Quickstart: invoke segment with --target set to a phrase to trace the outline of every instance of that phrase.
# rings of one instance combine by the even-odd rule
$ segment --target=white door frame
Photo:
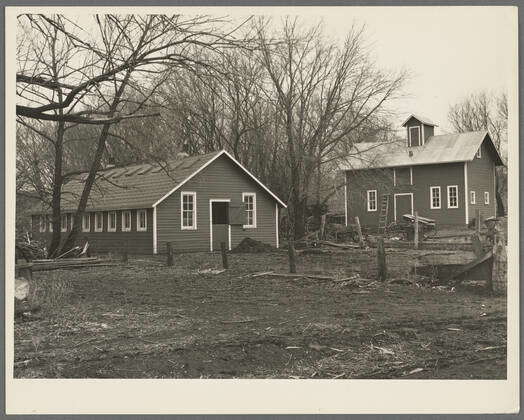
[[[210,236],[210,251],[213,252],[213,233],[212,212],[212,204],[215,202],[226,202],[230,203],[232,199],[210,199],[209,202],[209,214]],[[232,225],[228,224],[228,249],[231,250],[231,226]],[[228,211],[229,213],[229,208]]]
[[[394,196],[394,217],[395,223],[397,220],[396,201],[397,196],[410,195],[411,197],[411,212],[412,216],[414,212],[413,197],[413,193],[395,193]]]

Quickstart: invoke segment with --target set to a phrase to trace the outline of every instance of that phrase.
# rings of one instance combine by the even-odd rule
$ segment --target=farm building
[[[403,214],[413,214],[416,210],[420,216],[434,219],[438,225],[468,225],[479,211],[483,218],[496,216],[496,184],[495,167],[504,164],[487,131],[479,131],[454,134],[434,135],[435,124],[426,118],[410,115],[402,125],[406,130],[406,138],[401,141],[386,143],[360,143],[356,145],[357,152],[347,159],[342,169],[345,176],[345,212],[346,224],[357,215],[362,225],[380,230],[401,219]]]
[[[166,242],[171,242],[176,251],[200,251],[220,249],[220,243],[225,242],[230,250],[247,236],[278,248],[279,244],[278,228],[279,209],[286,206],[279,198],[225,150],[202,155],[182,156],[165,164],[137,164],[124,167],[107,168],[99,172],[82,219],[82,231],[78,239],[83,243],[86,239],[95,252],[114,252],[125,248],[128,252],[138,254],[154,254],[166,252]],[[87,174],[83,174],[66,184],[63,189],[61,208],[61,231],[65,234],[72,228],[72,218],[78,204],[74,199],[80,197]],[[50,209],[40,206],[32,211],[32,229],[35,239],[49,240],[51,236]]]

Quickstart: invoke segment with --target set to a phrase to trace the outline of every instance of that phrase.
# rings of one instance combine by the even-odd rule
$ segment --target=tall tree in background
[[[80,229],[80,217],[83,213],[105,150],[110,127],[124,120],[155,116],[150,113],[142,113],[149,99],[162,82],[165,75],[177,67],[188,69],[213,67],[208,63],[196,60],[199,50],[208,49],[217,52],[223,47],[234,44],[230,31],[216,28],[213,24],[224,21],[203,16],[191,17],[156,15],[143,16],[131,15],[124,16],[104,15],[93,15],[94,35],[88,33],[73,22],[63,16],[21,15],[18,22],[23,29],[19,44],[17,83],[17,115],[21,124],[24,118],[41,121],[52,121],[57,123],[57,132],[54,140],[55,150],[52,206],[54,233],[51,244],[50,255],[58,253],[61,188],[63,184],[62,162],[63,156],[63,134],[67,124],[86,124],[99,126],[98,138],[82,193],[79,199],[72,229],[61,250],[68,250],[74,243]],[[125,96],[127,90],[133,90],[141,97],[139,102],[130,107],[127,98],[136,96]]]
[[[481,92],[473,94],[456,104],[450,107],[448,114],[448,118],[454,129],[458,132],[462,132],[484,130],[488,131],[503,160],[504,164],[507,165],[507,138],[508,110],[507,97],[505,93],[499,94],[490,94],[486,92]],[[506,215],[507,201],[507,166],[497,167],[496,174],[496,184],[497,216]]]

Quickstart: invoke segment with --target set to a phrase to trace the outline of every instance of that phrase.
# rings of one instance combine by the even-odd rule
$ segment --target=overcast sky
[[[384,68],[398,69],[404,68],[410,71],[411,77],[405,88],[406,97],[396,102],[395,108],[399,115],[398,125],[411,113],[418,113],[432,120],[439,125],[437,134],[452,131],[447,119],[448,107],[471,93],[486,90],[490,92],[507,91],[516,77],[514,55],[509,47],[517,36],[512,23],[510,8],[492,7],[368,7],[327,8],[294,9],[313,21],[321,16],[328,31],[337,37],[343,39],[352,21],[366,25],[367,38],[372,44],[377,61]]]

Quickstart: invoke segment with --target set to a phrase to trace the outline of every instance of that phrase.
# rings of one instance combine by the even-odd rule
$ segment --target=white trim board
[[[212,203],[215,202],[226,202],[230,203],[232,199],[209,199],[209,217],[210,239],[210,252],[213,252],[213,232],[212,213]],[[228,249],[231,250],[231,224],[229,224],[228,227]]]
[[[276,235],[276,248],[279,248],[279,212],[278,205],[279,204],[275,203],[275,217]]]
[[[413,193],[397,193],[395,194],[394,195],[394,220],[397,221],[396,206],[396,200],[397,196],[410,195],[411,197],[411,211],[413,215],[414,213],[414,206],[413,197]]]
[[[226,155],[230,159],[250,177],[261,187],[275,199],[279,204],[285,208],[288,206],[283,202],[262,183],[231,155],[225,150],[222,150],[215,156],[208,161],[193,173],[174,187],[174,188],[163,196],[152,205],[152,207],[155,207],[163,201],[181,187],[213,162],[222,155]]]
[[[469,221],[469,212],[468,193],[469,189],[468,182],[468,163],[464,161],[464,185],[465,207],[465,224],[468,225]],[[457,187],[457,205],[458,203],[458,185]],[[449,186],[446,192],[449,196]],[[449,197],[448,199],[448,209],[449,207]]]

